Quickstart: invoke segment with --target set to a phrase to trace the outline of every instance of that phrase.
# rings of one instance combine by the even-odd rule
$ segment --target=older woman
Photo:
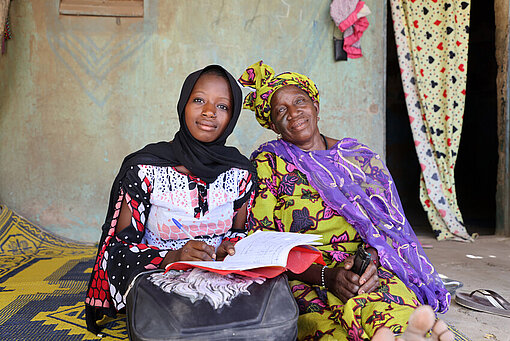
[[[398,195],[390,174],[380,157],[366,146],[351,138],[338,140],[322,135],[318,128],[320,107],[318,90],[314,82],[304,75],[288,72],[276,75],[272,68],[260,61],[249,67],[239,79],[240,83],[256,90],[245,97],[244,108],[253,110],[259,123],[279,135],[278,139],[264,144],[252,154],[259,179],[257,196],[249,212],[247,225],[250,230],[272,230],[323,235],[323,244],[320,248],[327,266],[313,265],[301,274],[289,274],[291,288],[300,308],[298,339],[329,338],[339,340],[360,340],[372,338],[378,329],[385,327],[396,333],[404,332],[413,309],[422,304],[429,304],[435,311],[444,312],[449,308],[450,296],[421,247],[403,212]],[[353,255],[361,243],[366,247],[373,260],[361,276],[352,271]]]

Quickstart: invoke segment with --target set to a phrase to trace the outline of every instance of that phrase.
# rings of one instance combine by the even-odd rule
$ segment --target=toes
[[[444,321],[440,320],[437,320],[432,329],[432,336],[433,340],[444,341],[453,341],[455,338],[453,333],[449,330],[447,325]]]
[[[448,325],[442,320],[436,320],[434,312],[430,306],[420,306],[410,316],[407,329],[399,340],[406,341],[424,341],[428,340],[439,341],[454,341],[455,338],[453,333],[448,329]],[[373,336],[372,341],[392,341],[397,340],[389,328],[380,328]],[[427,339],[426,335],[431,329],[431,337]]]
[[[410,332],[418,335],[425,336],[428,331],[434,326],[435,320],[435,316],[434,312],[430,306],[426,305],[419,307],[411,314],[406,332]]]

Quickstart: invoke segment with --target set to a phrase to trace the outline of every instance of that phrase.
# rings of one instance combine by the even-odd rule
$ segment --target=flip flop
[[[495,292],[491,290],[483,289],[473,290],[470,294],[464,293],[459,293],[455,295],[455,300],[459,305],[475,310],[494,314],[505,317],[510,317],[510,303],[501,296]],[[483,296],[474,296],[475,292],[480,294]]]
[[[456,291],[456,290],[463,286],[463,283],[457,280],[455,280],[448,278],[441,278],[442,281],[445,287],[449,293],[450,293],[453,297]]]

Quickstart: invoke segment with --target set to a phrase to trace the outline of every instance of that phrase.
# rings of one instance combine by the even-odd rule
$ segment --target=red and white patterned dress
[[[226,238],[237,240],[245,234],[230,231],[235,213],[246,201],[253,199],[253,185],[252,176],[247,170],[232,168],[219,175],[215,181],[209,184],[196,177],[178,172],[175,168],[149,165],[130,166],[120,183],[118,193],[111,193],[117,200],[114,205],[113,215],[107,219],[108,226],[103,226],[103,234],[85,303],[93,307],[104,308],[105,313],[111,316],[117,311],[125,307],[124,295],[131,280],[140,272],[158,268],[168,251],[180,249],[190,239],[171,222],[173,217],[187,228],[193,237],[216,247]],[[115,229],[124,197],[132,213],[131,224],[115,235]]]

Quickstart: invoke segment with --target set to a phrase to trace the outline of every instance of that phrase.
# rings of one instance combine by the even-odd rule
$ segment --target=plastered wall
[[[0,57],[0,203],[56,234],[81,241],[97,241],[100,227],[104,219],[110,186],[124,156],[148,143],[172,138],[177,129],[176,104],[181,85],[187,74],[210,63],[220,63],[238,77],[248,65],[262,59],[278,72],[291,70],[309,75],[317,84],[321,92],[320,130],[327,135],[339,138],[347,136],[356,137],[384,155],[385,1],[366,0],[372,12],[369,18],[370,26],[362,39],[363,58],[341,62],[333,61],[333,23],[329,15],[330,0],[145,0],[145,18],[139,19],[58,16],[58,0],[12,1],[10,12],[13,40],[7,42],[7,53]],[[250,111],[244,111],[239,123],[229,141],[247,155],[262,142],[274,138],[274,133],[259,127]]]

